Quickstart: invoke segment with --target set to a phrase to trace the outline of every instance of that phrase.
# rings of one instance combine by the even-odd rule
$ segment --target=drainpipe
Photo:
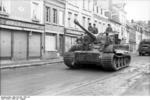
[[[67,0],[65,0],[65,7],[64,20],[64,30],[63,43],[63,56],[66,48],[65,47],[66,34],[66,22],[67,16],[66,18],[67,12]]]
[[[46,27],[45,22],[45,0],[43,0],[43,19],[44,29],[44,33],[42,35],[42,56],[41,54],[42,58],[45,53],[45,40],[46,30],[45,25]]]

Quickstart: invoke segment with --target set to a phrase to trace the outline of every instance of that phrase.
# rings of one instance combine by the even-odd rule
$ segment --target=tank
[[[108,41],[106,41],[106,36],[99,36],[101,35],[96,36],[92,33],[86,29],[82,26],[80,24],[77,20],[74,20],[74,23],[80,27],[81,29],[85,31],[85,34],[81,37],[77,39],[77,43],[71,47],[68,51],[64,53],[63,60],[64,58],[64,62],[69,68],[73,69],[78,68],[82,66],[90,65],[94,65],[100,67],[101,67],[105,70],[107,70],[116,71],[129,66],[131,59],[131,57],[128,51],[128,46],[119,44],[120,43],[115,42],[117,38],[116,37],[115,35],[108,36],[112,39],[111,43],[108,43]]]

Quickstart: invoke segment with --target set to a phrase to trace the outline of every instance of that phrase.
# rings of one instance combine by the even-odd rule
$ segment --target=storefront
[[[35,58],[39,58],[43,55],[41,55],[42,50],[41,52],[42,48],[41,49],[42,45],[42,37],[41,33],[37,32],[30,32],[28,38],[28,40],[29,44],[28,42],[29,46],[29,51],[28,52],[29,56],[28,54],[29,59]]]
[[[40,24],[38,24],[27,22],[15,20],[10,19],[6,18],[1,18],[0,25],[1,23],[0,36],[0,50],[1,48],[0,55],[1,60],[12,60],[16,61],[21,60],[33,59],[37,58],[40,59],[42,55],[41,51],[42,45],[42,39],[41,37],[44,32],[44,26]]]
[[[45,14],[43,15],[45,16],[44,19],[45,26],[44,41],[44,54],[43,58],[45,59],[49,59],[58,58],[58,57],[63,56],[64,48],[64,25],[65,21],[64,23],[65,13],[65,1],[57,0],[45,0],[44,11]]]
[[[12,34],[11,30],[1,29],[0,30],[0,58],[3,59],[7,59],[11,60],[12,56]]]
[[[44,37],[45,40],[44,47],[45,45],[44,49],[45,47],[44,52],[44,59],[48,59],[55,58],[62,56],[64,51],[64,27],[59,25],[46,24],[45,29],[45,37],[44,35],[45,39]]]
[[[65,29],[65,52],[69,50],[73,44],[74,45],[76,43],[76,39],[82,35],[83,33],[84,35],[83,31],[75,30],[69,29]]]

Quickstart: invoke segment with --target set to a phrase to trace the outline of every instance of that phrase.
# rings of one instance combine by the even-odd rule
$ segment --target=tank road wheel
[[[123,59],[123,66],[126,67],[126,61],[124,56]]]
[[[125,61],[127,67],[128,65],[128,58],[126,56]]]
[[[124,66],[124,60],[123,62],[124,58],[123,60],[124,57],[119,58],[121,59],[121,68],[125,67]]]
[[[115,56],[113,53],[108,53],[110,54],[106,53],[108,54],[104,54],[102,55],[101,64],[102,62],[102,67],[104,70],[115,71],[119,70],[120,68],[120,60],[116,57]]]
[[[119,66],[120,68],[119,59],[115,57],[113,62],[114,64],[114,68],[115,66],[118,70]]]
[[[127,56],[121,55],[123,56],[118,56],[113,53],[104,53],[102,56],[101,60],[102,68],[105,70],[117,71],[118,70],[125,67],[129,66],[131,58],[130,55],[125,55]]]
[[[128,60],[127,67],[128,67],[131,61],[131,57],[129,56],[128,55]]]
[[[126,61],[124,61],[125,63],[125,67],[128,67],[130,63],[131,59],[130,56],[126,56],[124,60]]]

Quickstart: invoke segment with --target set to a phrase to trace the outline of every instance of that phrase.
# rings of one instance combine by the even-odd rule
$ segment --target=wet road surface
[[[133,56],[132,58],[132,62],[130,67],[123,69],[117,72],[108,72],[101,70],[103,69],[91,68],[83,68],[75,70],[71,70],[68,68],[62,63],[51,64],[47,65],[39,66],[34,66],[26,68],[27,67],[22,68],[6,69],[1,71],[1,94],[4,95],[60,95],[58,94],[67,95],[76,95],[76,93],[74,92],[70,92],[70,93],[67,91],[77,90],[81,87],[87,86],[89,84],[94,84],[99,81],[103,81],[103,80],[115,77],[118,79],[120,78],[116,77],[117,76],[118,76],[123,73],[124,73],[129,76],[128,73],[134,71],[132,70],[136,70],[136,67],[140,67],[139,68],[145,65],[145,66],[149,64],[150,58],[149,56],[141,57],[137,56]],[[90,92],[87,95],[93,94]],[[84,95],[84,93],[81,93],[81,95]],[[106,81],[109,83],[109,80]],[[86,88],[82,88],[85,89],[86,92]]]

